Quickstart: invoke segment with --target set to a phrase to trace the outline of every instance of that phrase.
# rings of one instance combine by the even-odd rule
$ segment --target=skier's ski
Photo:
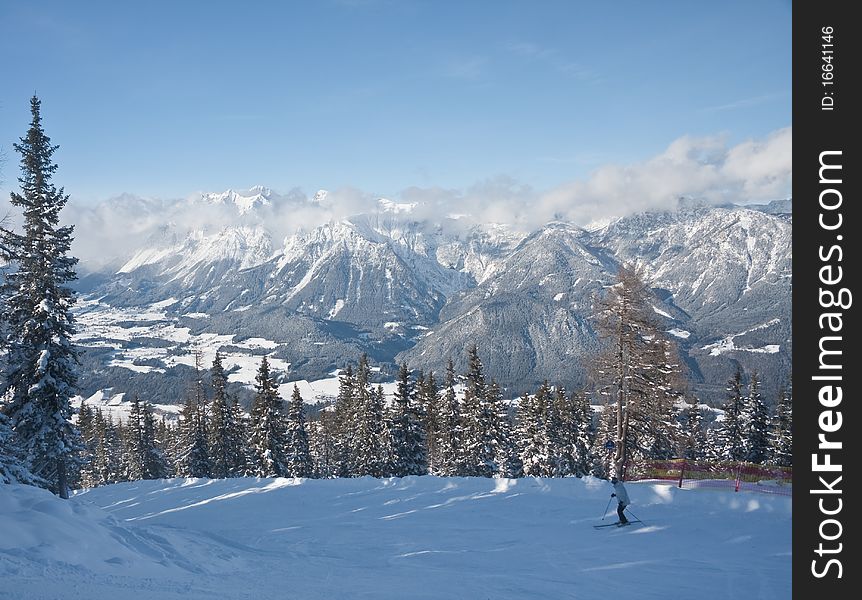
[[[631,525],[634,523],[638,523],[641,521],[630,521],[623,523],[618,521],[618,522],[609,523],[605,524],[593,525],[593,527],[597,529],[615,526],[620,527]]]

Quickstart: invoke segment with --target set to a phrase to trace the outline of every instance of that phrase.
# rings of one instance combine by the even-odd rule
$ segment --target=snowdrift
[[[592,525],[616,521],[615,506],[608,504],[611,488],[607,482],[592,478],[498,480],[425,476],[378,480],[370,478],[331,480],[273,479],[180,479],[124,483],[80,492],[65,502],[42,490],[13,484],[0,487],[0,598],[20,600],[59,598],[74,600],[165,598],[208,599],[276,598],[309,600],[339,598],[409,599],[654,598],[716,598],[785,599],[791,596],[791,499],[748,492],[683,490],[661,483],[627,483],[632,504],[629,516],[644,521],[629,527],[594,529]]]

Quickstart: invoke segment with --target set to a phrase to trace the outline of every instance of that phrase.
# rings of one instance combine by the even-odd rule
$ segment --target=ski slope
[[[633,514],[644,521],[629,527],[595,529],[593,525],[617,520],[613,504],[603,513],[612,491],[609,482],[593,478],[523,479],[441,478],[428,476],[378,480],[370,478],[331,480],[269,479],[178,479],[118,484],[77,493],[70,501],[61,501],[42,489],[0,484],[0,598],[13,600],[270,599],[480,600],[527,599],[787,599],[791,597],[791,499],[759,493],[704,489],[689,490],[658,483],[627,483]]]

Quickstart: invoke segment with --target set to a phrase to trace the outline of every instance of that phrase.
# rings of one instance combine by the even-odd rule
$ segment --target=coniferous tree
[[[196,394],[190,393],[187,397],[184,405],[180,412],[180,419],[175,439],[175,470],[177,475],[181,477],[210,477],[210,464],[209,460],[207,434],[202,415],[204,408],[200,403]]]
[[[615,459],[617,455],[616,449],[617,415],[615,404],[606,398],[600,414],[598,420],[592,454],[593,460],[590,471],[592,475],[601,478],[608,478],[615,474]]]
[[[702,460],[708,457],[707,437],[703,411],[696,402],[685,405],[680,412],[678,418],[681,430],[680,435],[681,457],[690,460]]]
[[[93,415],[93,433],[95,441],[95,450],[92,461],[88,467],[90,483],[89,487],[119,482],[125,480],[125,470],[121,459],[123,455],[122,440],[118,429],[109,413],[106,417],[102,410],[97,408]]]
[[[141,406],[141,435],[140,442],[143,459],[142,464],[142,473],[143,479],[159,479],[167,477],[170,471],[164,450],[159,446],[158,431],[152,404],[146,400]]]
[[[525,392],[519,400],[518,413],[518,433],[520,456],[525,476],[546,477],[551,475],[550,454],[548,435],[548,419],[549,411],[548,406],[551,401],[551,389],[545,381],[532,396]]]
[[[572,451],[572,473],[579,477],[590,474],[594,459],[592,452],[596,436],[596,429],[593,417],[593,411],[586,393],[582,392],[573,392],[570,398],[571,412],[571,426],[573,430],[571,436],[573,446]]]
[[[144,448],[143,421],[143,412],[139,397],[135,395],[131,402],[130,413],[121,437],[124,449],[123,456],[125,479],[132,481],[144,479],[146,457],[147,453]]]
[[[488,386],[485,411],[489,434],[488,439],[493,450],[493,476],[505,478],[516,478],[523,476],[523,466],[520,459],[512,419],[508,405],[504,401],[501,388],[493,379]]]
[[[780,391],[779,398],[771,424],[770,435],[770,463],[779,466],[792,466],[793,462],[792,410],[792,387],[788,386]]]
[[[247,452],[241,413],[236,402],[227,395],[227,378],[220,353],[216,352],[210,371],[213,395],[208,422],[209,452],[212,476],[216,478],[238,477],[244,475]]]
[[[427,451],[428,473],[437,473],[440,460],[440,449],[438,445],[440,434],[440,400],[437,382],[432,371],[426,376],[422,372],[417,376],[416,393],[417,404],[423,419],[422,424],[424,429]]]
[[[310,477],[312,473],[312,465],[309,447],[309,440],[306,425],[304,402],[297,385],[295,383],[291,399],[288,405],[286,420],[286,444],[285,457],[289,476],[296,477]]]
[[[565,391],[559,388],[551,389],[545,381],[545,385],[549,390],[546,404],[545,429],[545,438],[547,442],[548,457],[546,467],[548,476],[559,477],[569,474],[571,466],[567,456],[568,452],[566,446],[566,433],[563,431],[566,425],[563,412],[564,408],[563,403],[565,399]]]
[[[487,391],[487,384],[484,374],[484,369],[478,353],[478,347],[473,343],[468,349],[468,365],[464,380],[465,387],[462,406],[463,430],[463,474],[469,476],[485,476],[485,458],[483,454],[483,448],[482,413]]]
[[[336,469],[335,475],[341,477],[349,477],[355,471],[356,441],[356,433],[358,429],[356,405],[358,401],[358,388],[362,388],[361,394],[367,398],[369,382],[367,355],[363,354],[360,358],[359,365],[363,378],[362,383],[358,385],[351,364],[347,366],[341,373],[339,377],[339,388],[334,407],[333,432],[335,453],[333,459]]]
[[[170,451],[175,445],[173,438],[173,431],[168,425],[164,416],[157,420],[154,417],[155,427],[155,442],[160,451],[161,456],[164,461],[164,473],[163,477],[169,477],[174,474],[173,465],[173,461],[170,455]]]
[[[462,451],[463,426],[460,403],[455,392],[455,370],[453,362],[450,357],[447,363],[445,378],[440,410],[436,411],[439,422],[436,445],[439,458],[435,466],[434,474],[444,476],[453,476],[462,474],[463,466]]]
[[[330,410],[330,407],[326,407],[320,411],[317,419],[310,422],[310,453],[312,457],[315,478],[331,478],[338,475],[338,466],[336,462],[336,447],[335,440],[336,436],[335,415],[334,410]]]
[[[728,381],[727,398],[723,406],[724,414],[722,420],[713,431],[711,445],[711,453],[717,460],[741,461],[746,458],[746,430],[744,409],[745,403],[742,387],[742,370],[738,368],[733,377]]]
[[[0,227],[0,256],[12,265],[6,272],[1,297],[0,316],[6,353],[0,385],[0,396],[7,400],[2,408],[25,460],[25,466],[62,498],[69,498],[69,476],[78,468],[83,447],[79,431],[71,422],[72,410],[70,400],[77,388],[77,353],[71,340],[76,328],[72,308],[76,298],[68,284],[76,279],[75,266],[77,259],[68,255],[71,247],[73,226],[59,226],[59,215],[69,198],[62,188],[57,189],[51,180],[57,168],[52,158],[57,146],[52,145],[42,126],[40,100],[34,95],[30,102],[32,119],[27,133],[14,148],[21,156],[22,173],[19,179],[22,193],[11,193],[10,204],[23,210],[24,222],[22,235]]]
[[[368,365],[364,359],[360,359],[356,381],[357,385],[356,389],[358,396],[356,400],[357,420],[358,425],[355,435],[355,457],[353,474],[358,476],[385,477],[391,475],[394,471],[390,433],[385,415],[384,398],[382,388],[372,389],[367,380],[368,374]]]
[[[424,430],[422,416],[416,400],[414,388],[406,363],[402,363],[399,372],[393,406],[391,413],[391,429],[394,476],[421,475],[427,473],[427,461]]]
[[[606,350],[600,355],[595,371],[601,385],[600,390],[607,398],[609,407],[616,413],[612,473],[625,478],[630,468],[636,472],[644,468],[647,461],[658,458],[668,458],[674,454],[677,443],[677,427],[674,421],[674,403],[680,399],[680,368],[675,356],[677,350],[655,323],[651,304],[653,300],[652,293],[637,273],[627,268],[620,268],[617,283],[599,303],[599,329],[605,341]]]
[[[25,465],[23,454],[14,438],[14,432],[5,415],[0,411],[0,483],[5,484],[12,483],[35,484],[39,482]]]
[[[760,390],[760,381],[757,373],[753,371],[749,383],[749,392],[745,400],[743,421],[746,429],[746,441],[745,445],[746,455],[745,459],[749,462],[760,464],[766,462],[769,457],[770,451],[769,429],[770,423],[769,411],[764,402]]]
[[[268,362],[265,356],[261,360],[255,383],[256,394],[251,413],[250,436],[250,444],[255,456],[255,475],[262,477],[280,477],[287,476],[289,471],[285,454],[286,436],[284,404],[279,395],[277,385],[270,371]]]
[[[209,446],[207,420],[207,402],[203,377],[200,352],[195,352],[194,380],[187,396],[185,404],[180,414],[181,419],[177,436],[178,446],[176,452],[176,474],[183,477],[209,477],[212,471],[212,467],[209,454]]]

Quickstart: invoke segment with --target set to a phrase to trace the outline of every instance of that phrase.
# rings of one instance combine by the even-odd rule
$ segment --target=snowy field
[[[791,597],[791,499],[748,492],[679,489],[665,484],[627,483],[634,514],[644,521],[628,527],[596,529],[592,525],[616,521],[613,505],[603,519],[612,486],[594,478],[498,480],[424,477],[398,479],[300,480],[289,479],[167,480],[118,484],[78,493],[67,502],[32,487],[0,485],[0,598],[13,600],[269,599],[435,599],[495,600],[510,599],[787,599]]]

